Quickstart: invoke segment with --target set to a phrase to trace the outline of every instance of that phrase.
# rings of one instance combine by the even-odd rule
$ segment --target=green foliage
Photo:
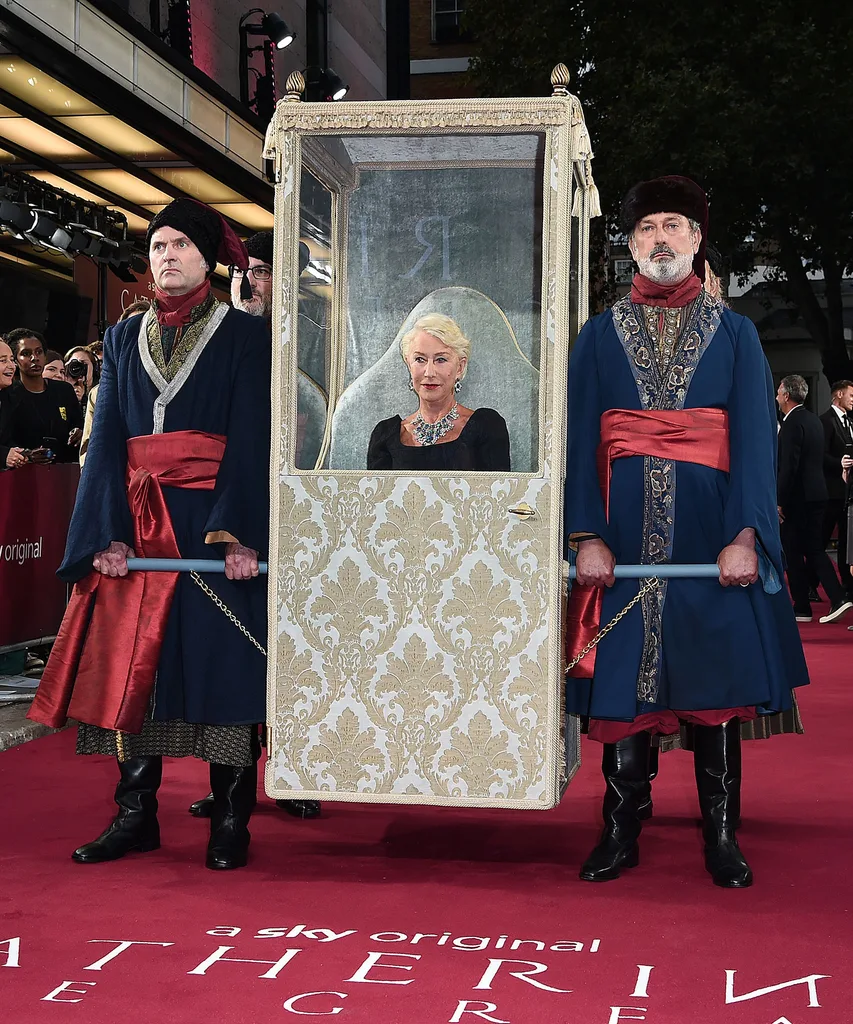
[[[473,71],[482,95],[531,95],[547,93],[551,67],[561,60],[573,70],[572,89],[583,103],[597,157],[594,167],[606,216],[613,222],[624,192],[636,181],[667,173],[687,174],[705,187],[711,203],[710,238],[720,249],[733,254],[735,270],[749,269],[759,248],[777,263],[787,297],[797,303],[823,355],[827,373],[849,372],[841,319],[841,277],[853,271],[853,3],[793,0],[689,3],[666,0],[529,0],[521,6],[502,0],[468,0],[468,18],[481,46]],[[807,272],[820,270],[826,278],[827,307],[819,306],[808,283]]]

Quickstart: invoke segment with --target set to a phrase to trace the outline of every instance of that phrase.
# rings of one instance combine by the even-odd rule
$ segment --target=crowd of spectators
[[[0,337],[0,471],[17,469],[30,464],[44,465],[59,462],[84,462],[100,374],[102,346],[100,341],[84,346],[74,346],[63,355],[49,347],[41,332],[21,326]],[[150,304],[147,300],[138,300],[123,311],[122,318],[147,310]]]

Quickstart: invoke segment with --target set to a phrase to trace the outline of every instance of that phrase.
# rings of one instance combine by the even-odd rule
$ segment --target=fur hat
[[[198,248],[209,268],[208,277],[212,274],[218,262],[244,270],[248,269],[248,258],[244,244],[220,214],[209,206],[191,198],[180,198],[173,201],[155,216],[150,223],[146,237],[146,249],[150,250],[152,236],[160,228],[169,227],[184,233]]]
[[[248,257],[260,260],[264,263],[272,266],[274,257],[274,236],[272,230],[264,230],[251,235],[246,241],[246,246]]]
[[[702,238],[693,262],[693,268],[700,280],[704,280],[706,239],[708,228],[708,206],[706,194],[693,180],[679,175],[670,175],[638,183],[630,189],[623,200],[620,225],[624,234],[630,236],[639,220],[652,214],[669,213],[678,213],[698,223],[701,231]]]
[[[273,265],[274,255],[274,238],[273,231],[260,231],[249,237],[246,242],[248,257],[257,259],[271,266]],[[310,259],[310,250],[304,242],[299,241],[299,274],[303,273]]]

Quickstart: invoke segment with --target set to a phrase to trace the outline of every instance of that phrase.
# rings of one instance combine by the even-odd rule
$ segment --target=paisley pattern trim
[[[626,297],[612,307],[613,322],[634,376],[642,410],[683,410],[692,378],[701,358],[720,325],[722,304],[703,291],[693,303],[680,309],[665,309],[634,304]],[[676,465],[670,460],[647,456],[644,461],[643,546],[641,564],[660,564],[671,560],[673,542],[676,489]],[[653,704],[658,700],[662,663],[662,618],[668,585],[664,581],[643,599],[644,641],[637,682],[638,702]]]

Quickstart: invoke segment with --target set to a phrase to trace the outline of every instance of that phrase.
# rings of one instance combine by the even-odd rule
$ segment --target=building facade
[[[466,97],[475,95],[469,72],[469,62],[475,51],[475,42],[465,29],[464,18],[465,0],[409,0],[411,97],[415,99]]]
[[[150,219],[174,198],[189,196],[213,205],[244,235],[272,226],[273,192],[262,158],[263,137],[275,96],[292,70],[320,73],[330,68],[349,86],[348,99],[383,99],[386,85],[385,6],[383,0],[340,0],[332,13],[327,0],[279,0],[266,13],[277,13],[297,35],[293,45],[278,51],[261,31],[244,38],[244,45],[261,47],[241,60],[241,19],[255,26],[261,17],[246,0],[6,0],[0,8],[0,63],[6,72],[0,81],[0,172],[6,218],[0,226],[0,334],[20,325],[45,332],[50,346],[61,351],[96,339],[128,302],[151,291],[141,247]],[[219,267],[213,284],[227,291],[227,269]],[[264,77],[267,105],[258,102]]]

